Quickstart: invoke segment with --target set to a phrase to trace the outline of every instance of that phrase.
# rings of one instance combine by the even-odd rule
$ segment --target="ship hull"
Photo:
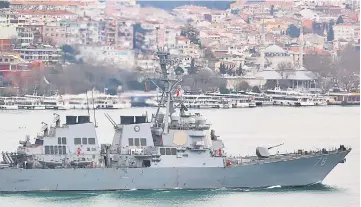
[[[16,169],[8,168],[0,169],[0,191],[4,192],[23,191],[83,191],[145,189],[208,189],[231,188],[260,188],[274,186],[290,187],[293,186],[305,186],[321,182],[338,163],[342,162],[349,151],[336,152],[338,153],[306,157],[290,160],[259,164],[243,164],[235,166],[225,167],[160,167],[138,168],[88,168],[66,169]]]

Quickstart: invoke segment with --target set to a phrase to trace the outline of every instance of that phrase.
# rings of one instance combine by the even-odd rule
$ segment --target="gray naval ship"
[[[223,142],[211,128],[205,117],[198,113],[193,114],[180,102],[174,97],[175,91],[179,90],[178,81],[169,69],[169,53],[162,51],[158,51],[158,55],[164,83],[163,93],[157,112],[150,117],[146,115],[134,116],[121,116],[119,125],[110,116],[106,115],[114,127],[114,136],[112,144],[103,144],[99,145],[94,124],[90,122],[90,116],[67,116],[65,124],[61,124],[59,115],[55,114],[53,123],[49,126],[44,123],[33,144],[28,135],[25,141],[21,141],[17,151],[13,153],[2,152],[3,161],[0,165],[0,191],[34,191],[47,190],[51,191],[120,190],[143,189],[208,189],[231,188],[263,188],[273,186],[280,186],[285,187],[310,185],[321,182],[338,164],[345,162],[345,156],[352,150],[341,145],[338,149],[328,150],[311,151],[299,150],[294,153],[278,154],[270,154],[270,148],[264,147],[258,147],[254,156],[240,157],[231,157],[226,154]]]

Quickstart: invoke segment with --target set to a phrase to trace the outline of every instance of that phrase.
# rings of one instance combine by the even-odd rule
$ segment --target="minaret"
[[[300,17],[299,23],[300,21],[300,30],[299,45],[299,69],[302,69],[303,67],[303,50],[304,44],[303,29],[302,19]]]
[[[261,29],[260,46],[260,66],[259,70],[262,71],[264,70],[265,60],[264,48],[265,46],[264,47],[265,41],[265,37],[264,20],[264,8],[262,3],[262,22]]]
[[[261,35],[260,50],[260,71],[263,71],[264,70],[265,60],[264,48],[265,46],[264,47],[265,42],[265,38],[264,23],[264,18],[262,21],[261,31]]]

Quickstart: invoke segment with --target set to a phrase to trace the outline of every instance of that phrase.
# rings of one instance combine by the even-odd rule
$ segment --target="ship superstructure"
[[[49,128],[44,123],[40,134],[36,139],[35,144],[31,144],[28,138],[25,142],[21,142],[21,146],[15,154],[3,153],[4,164],[0,165],[0,191],[77,190],[116,190],[139,189],[206,189],[229,188],[260,188],[279,185],[284,186],[301,186],[314,184],[322,181],[337,164],[345,162],[345,156],[352,150],[341,145],[338,149],[311,151],[300,150],[295,153],[277,154],[271,154],[271,147],[257,147],[255,156],[241,157],[228,157],[225,149],[224,144],[205,117],[198,113],[190,113],[181,100],[176,100],[173,95],[181,88],[176,84],[181,81],[167,67],[170,61],[168,52],[159,50],[158,54],[161,70],[161,78],[163,82],[162,93],[157,111],[150,117],[146,114],[120,117],[120,123],[116,123],[107,113],[106,116],[114,127],[114,135],[112,144],[103,144],[99,147],[94,124],[90,122],[89,116],[68,116],[65,124],[61,126],[59,117],[55,114],[54,125]]]

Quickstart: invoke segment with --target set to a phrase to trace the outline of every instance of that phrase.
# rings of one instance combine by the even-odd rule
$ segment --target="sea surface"
[[[303,188],[279,188],[279,187],[257,190],[230,190],[226,189],[210,190],[179,190],[163,191],[149,190],[94,192],[47,192],[25,193],[0,193],[0,207],[56,207],[60,206],[73,207],[83,206],[90,207],[131,207],[162,206],[167,207],[180,206],[209,207],[213,206],[242,207],[353,207],[360,206],[360,107],[346,107],[327,107],[292,108],[284,107],[269,107],[246,109],[197,110],[205,115],[212,124],[217,133],[224,142],[228,153],[234,155],[254,155],[256,146],[270,146],[284,143],[284,145],[273,150],[282,152],[300,149],[339,147],[340,143],[354,148],[347,157],[347,163],[339,165],[332,171],[322,184]],[[41,122],[52,123],[53,112],[63,115],[87,115],[87,110],[77,111],[0,111],[0,151],[12,151],[16,149],[20,140],[24,140],[26,134],[33,136],[40,131]],[[113,127],[103,113],[108,113],[118,123],[120,115],[139,115],[146,112],[150,115],[156,109],[137,108],[133,109],[102,111],[96,111],[96,117],[98,137],[101,143],[111,143],[113,135]],[[91,115],[93,120],[93,111]]]

